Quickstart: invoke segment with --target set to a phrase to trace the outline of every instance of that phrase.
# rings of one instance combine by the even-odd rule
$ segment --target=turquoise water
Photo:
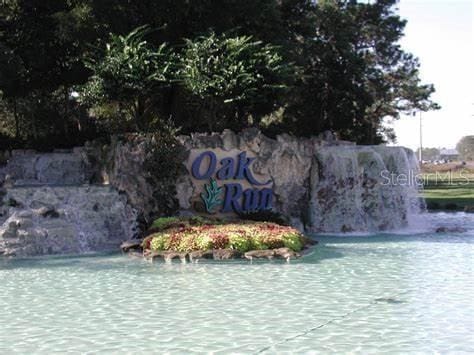
[[[120,255],[28,259],[18,260],[0,260],[0,353],[83,353],[87,352],[132,353],[198,353],[202,352],[233,353],[329,352],[340,353],[461,353],[474,351],[474,215],[456,214],[429,215],[428,229],[439,225],[465,226],[468,232],[456,234],[413,233],[342,237],[318,236],[320,243],[311,254],[298,261],[249,263],[243,262],[188,264],[152,264]]]

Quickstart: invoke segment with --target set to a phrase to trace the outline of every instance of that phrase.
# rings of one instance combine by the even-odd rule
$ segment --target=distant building
[[[459,152],[455,149],[442,149],[440,150],[439,159],[441,160],[452,161],[459,160]]]

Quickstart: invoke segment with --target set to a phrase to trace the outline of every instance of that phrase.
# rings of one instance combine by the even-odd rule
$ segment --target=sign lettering
[[[252,171],[251,166],[256,158],[252,157],[247,157],[247,152],[242,152],[235,157],[225,157],[219,160],[213,151],[204,151],[197,156],[192,163],[191,168],[191,175],[198,180],[209,180],[209,183],[204,185],[205,190],[200,195],[203,202],[208,213],[212,213],[221,212],[225,213],[232,212],[240,213],[253,212],[261,210],[268,210],[272,208],[273,196],[273,190],[269,187],[263,187],[272,183],[271,179],[262,182],[257,180]],[[243,180],[250,184],[250,188],[245,189],[238,180]],[[218,181],[223,183],[219,186]]]

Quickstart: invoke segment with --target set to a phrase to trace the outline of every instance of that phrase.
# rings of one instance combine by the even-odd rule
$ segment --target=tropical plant
[[[278,109],[284,103],[282,94],[286,91],[289,74],[296,69],[290,64],[285,62],[277,47],[263,43],[249,36],[242,36],[230,37],[226,35],[217,35],[212,32],[208,35],[186,40],[186,46],[180,57],[181,73],[184,87],[189,94],[189,104],[196,109],[200,116],[200,124],[210,130],[228,128],[239,129],[250,124],[256,124],[261,117]]]
[[[155,108],[156,102],[164,88],[169,87],[172,82],[176,80],[176,57],[167,45],[163,43],[155,48],[144,39],[152,30],[147,26],[140,26],[125,36],[112,34],[103,54],[87,57],[86,66],[92,71],[93,75],[88,83],[82,88],[81,97],[85,103],[89,103],[97,113],[111,112],[112,119],[120,120],[117,124],[122,130],[149,131],[156,127],[159,122]],[[108,111],[102,108],[109,107]]]

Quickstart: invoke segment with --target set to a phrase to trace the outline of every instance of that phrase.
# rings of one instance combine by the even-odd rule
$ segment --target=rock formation
[[[160,186],[150,183],[150,171],[144,168],[150,138],[145,136],[133,136],[122,139],[114,139],[108,146],[95,142],[72,150],[41,154],[31,151],[13,151],[8,158],[8,164],[0,167],[0,254],[31,255],[58,253],[72,253],[112,249],[119,246],[119,242],[134,237],[137,215],[146,223],[160,213],[156,196],[160,196]],[[297,138],[282,134],[272,140],[253,128],[236,134],[226,129],[223,133],[199,134],[178,137],[188,156],[195,150],[216,148],[225,151],[244,151],[255,159],[251,168],[256,175],[271,178],[274,197],[273,208],[288,218],[293,226],[309,232],[334,232],[373,231],[397,229],[408,225],[411,217],[416,215],[421,209],[415,177],[418,170],[413,152],[402,147],[358,146],[326,136],[321,138]],[[176,179],[175,196],[181,214],[194,213],[193,203],[200,194],[200,188],[187,172]]]
[[[257,130],[250,129],[239,134],[226,130],[221,134],[198,134],[178,137],[188,151],[215,148],[227,151],[238,150],[247,152],[257,158],[253,164],[253,172],[272,179],[275,198],[274,209],[289,218],[292,225],[302,230],[313,232],[331,232],[374,231],[396,229],[406,226],[410,218],[420,212],[421,202],[418,197],[418,187],[415,180],[419,168],[413,151],[400,147],[370,146],[357,146],[349,142],[316,138],[297,138],[286,135],[280,135],[274,140],[263,135]],[[181,208],[185,210],[192,208],[191,202],[200,190],[195,181],[187,175],[179,179],[177,185],[177,195]]]
[[[18,151],[14,152],[6,167],[3,167],[4,177],[3,191],[0,195],[0,255],[9,256],[26,256],[52,254],[72,254],[116,250],[123,240],[131,237],[135,234],[136,214],[134,210],[127,202],[127,197],[111,186],[88,185],[92,173],[88,161],[82,149],[76,149],[73,151],[42,154],[28,151]]]

